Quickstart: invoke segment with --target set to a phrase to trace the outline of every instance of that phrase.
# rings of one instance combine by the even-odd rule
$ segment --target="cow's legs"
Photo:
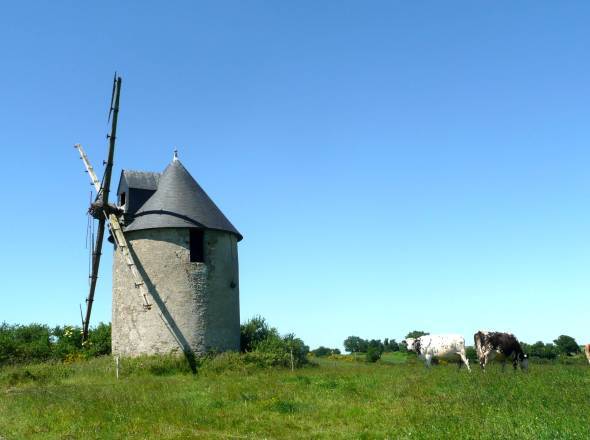
[[[425,364],[427,368],[429,368],[431,367],[432,357],[431,355],[426,355],[425,358]]]
[[[461,360],[460,358],[459,367],[460,369],[463,362],[466,366],[469,372],[471,372],[469,361],[466,356],[465,350],[463,350],[459,353]]]
[[[482,368],[484,371],[485,373],[485,369],[487,365],[489,358],[489,352],[485,352],[483,357],[483,361]]]

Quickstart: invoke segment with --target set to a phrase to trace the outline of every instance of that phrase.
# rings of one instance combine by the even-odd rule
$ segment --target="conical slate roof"
[[[159,228],[195,228],[212,229],[230,232],[234,234],[241,240],[242,236],[209,197],[176,157],[175,157],[161,175],[155,192],[135,214],[132,222],[124,230],[131,231]]]

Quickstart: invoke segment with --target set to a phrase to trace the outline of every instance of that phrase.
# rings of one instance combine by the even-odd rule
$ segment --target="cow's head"
[[[416,348],[416,339],[414,338],[406,338],[401,342],[407,346],[407,350],[410,351],[417,351]]]

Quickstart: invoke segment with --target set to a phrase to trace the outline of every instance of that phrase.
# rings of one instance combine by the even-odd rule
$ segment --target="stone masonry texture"
[[[163,228],[132,231],[125,234],[130,244],[130,249],[150,293],[151,310],[144,310],[140,294],[120,252],[115,250],[113,262],[112,343],[113,355],[133,356],[191,351],[198,354],[214,351],[239,350],[240,340],[239,290],[237,242],[235,234],[205,229],[204,238],[205,263],[190,262],[189,241],[189,228]]]

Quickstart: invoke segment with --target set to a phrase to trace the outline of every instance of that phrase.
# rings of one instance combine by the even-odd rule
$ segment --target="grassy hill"
[[[318,365],[292,371],[281,369],[263,369],[241,364],[230,356],[211,361],[202,366],[197,375],[190,374],[182,362],[168,359],[144,359],[122,362],[120,380],[115,379],[113,360],[109,357],[69,364],[41,364],[0,369],[0,439],[84,439],[291,438],[517,438],[521,439],[560,438],[590,438],[590,367],[583,365],[532,365],[529,374],[508,370],[503,374],[496,365],[485,374],[474,368],[472,375],[452,365],[438,365],[427,371],[420,363],[408,362],[403,354],[395,353],[374,364],[341,360],[318,360]]]

